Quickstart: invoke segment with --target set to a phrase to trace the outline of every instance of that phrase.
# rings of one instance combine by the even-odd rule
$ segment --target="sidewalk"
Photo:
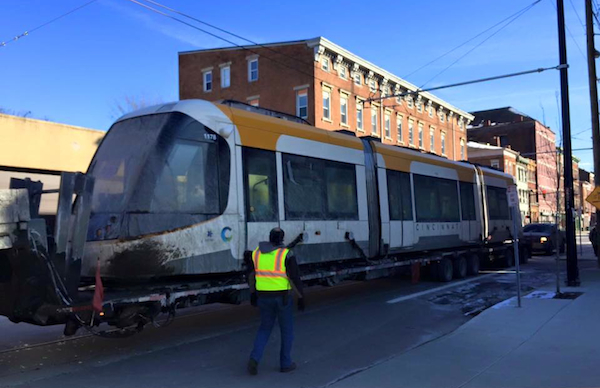
[[[545,298],[552,295],[552,286],[534,292],[523,299],[522,308],[516,308],[516,298],[501,303],[487,310],[447,336],[408,351],[390,360],[348,377],[332,385],[336,388],[349,387],[530,387],[600,387],[600,269],[590,269],[580,273],[583,287],[565,288],[561,292],[575,291],[584,293],[574,300]]]

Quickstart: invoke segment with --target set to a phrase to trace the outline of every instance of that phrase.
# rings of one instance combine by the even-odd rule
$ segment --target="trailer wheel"
[[[467,260],[467,275],[469,276],[473,276],[478,275],[480,267],[480,260],[479,255],[475,254],[477,253],[473,253],[468,255]]]
[[[466,277],[467,275],[467,260],[465,256],[463,255],[459,255],[453,262],[453,278],[456,279],[462,279]]]
[[[437,270],[437,277],[438,281],[443,282],[448,282],[452,280],[453,274],[453,265],[452,261],[448,258],[443,258],[436,264]]]
[[[512,247],[510,248],[508,248],[505,250],[503,263],[505,267],[513,267],[515,263],[514,261],[515,261],[514,255]]]

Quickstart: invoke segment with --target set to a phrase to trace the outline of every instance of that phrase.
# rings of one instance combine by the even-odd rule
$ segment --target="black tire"
[[[507,248],[504,253],[503,265],[506,267],[513,267],[515,262],[514,253],[512,248]]]
[[[443,258],[436,264],[437,274],[437,280],[441,282],[448,282],[452,280],[453,274],[453,265],[452,260],[447,258]]]
[[[479,255],[475,254],[477,253],[472,253],[467,256],[467,275],[470,276],[474,276],[478,275],[480,267],[480,260]]]
[[[467,275],[467,260],[465,256],[464,255],[460,255],[455,259],[453,261],[453,278],[456,279],[462,279],[466,277]]]

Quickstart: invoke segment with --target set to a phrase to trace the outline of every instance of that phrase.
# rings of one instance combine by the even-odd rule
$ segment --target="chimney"
[[[486,121],[485,119],[485,126],[491,126],[491,120],[487,119]]]

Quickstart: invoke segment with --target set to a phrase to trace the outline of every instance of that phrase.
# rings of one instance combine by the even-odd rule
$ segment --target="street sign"
[[[518,194],[516,186],[509,186],[508,185],[507,190],[508,203],[510,207],[518,207],[519,205],[519,201]]]
[[[587,202],[591,204],[596,208],[600,208],[600,186],[597,186],[592,192],[586,199]]]

